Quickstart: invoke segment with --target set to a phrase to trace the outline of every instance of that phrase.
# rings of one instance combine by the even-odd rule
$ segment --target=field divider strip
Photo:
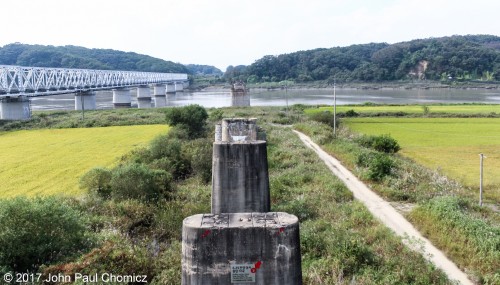
[[[457,281],[464,285],[474,284],[463,271],[462,271],[449,259],[427,239],[421,235],[419,231],[387,202],[369,188],[346,168],[336,159],[324,151],[307,136],[300,132],[293,130],[307,147],[313,150],[324,162],[332,172],[336,176],[342,181],[353,194],[355,198],[364,204],[373,215],[389,228],[402,238],[403,243],[413,250],[423,255],[428,260],[447,274],[448,278],[451,280]]]

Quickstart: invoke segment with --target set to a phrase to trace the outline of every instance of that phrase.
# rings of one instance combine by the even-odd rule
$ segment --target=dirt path
[[[348,188],[353,193],[355,198],[362,202],[374,216],[398,235],[402,237],[404,243],[412,249],[420,253],[437,267],[444,271],[451,280],[458,281],[462,284],[473,284],[468,278],[466,274],[462,271],[439,250],[435,247],[415,229],[411,223],[409,222],[386,201],[372,191],[362,182],[358,179],[336,159],[331,156],[324,151],[307,136],[299,132],[294,130],[299,136],[306,146],[314,150],[330,169]]]

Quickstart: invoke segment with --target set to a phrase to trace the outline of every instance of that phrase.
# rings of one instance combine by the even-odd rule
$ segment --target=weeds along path
[[[462,284],[473,284],[468,278],[466,274],[462,271],[438,249],[428,240],[421,235],[411,224],[386,201],[372,191],[337,160],[324,151],[307,136],[300,132],[294,130],[305,145],[315,151],[328,167],[348,188],[353,193],[355,198],[362,202],[374,216],[398,235],[402,237],[404,243],[412,249],[420,253],[437,267],[444,271],[450,280],[454,280],[458,281]]]

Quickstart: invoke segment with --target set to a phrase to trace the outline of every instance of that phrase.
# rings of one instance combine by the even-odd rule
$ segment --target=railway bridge
[[[151,89],[154,96],[164,96],[168,93],[173,93],[184,90],[188,83],[187,74],[177,73],[162,73],[131,71],[76,69],[14,66],[8,65],[0,65],[0,120],[23,120],[31,118],[30,97],[75,93],[75,110],[96,110],[96,101],[95,92],[101,90],[113,90],[113,105],[118,106],[131,106],[131,88],[137,88],[137,102],[151,102]],[[141,104],[145,107],[149,104]]]

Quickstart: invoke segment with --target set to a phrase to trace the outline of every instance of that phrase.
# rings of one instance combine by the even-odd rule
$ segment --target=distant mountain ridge
[[[381,43],[373,43],[354,45],[346,47],[321,48],[278,55],[269,55],[257,60],[249,66],[229,66],[224,75],[226,79],[246,81],[250,83],[261,82],[277,82],[285,80],[293,80],[299,82],[315,81],[340,82],[372,82],[394,80],[471,80],[500,81],[500,37],[491,35],[467,35],[436,38],[420,39],[393,44]]]
[[[187,67],[181,64],[131,52],[126,52],[109,49],[90,49],[82,47],[69,45],[65,46],[55,46],[33,45],[16,43],[6,45],[0,48],[0,64],[11,65],[64,68],[100,69],[111,70],[125,70],[136,71],[159,72],[182,73],[191,73]]]

